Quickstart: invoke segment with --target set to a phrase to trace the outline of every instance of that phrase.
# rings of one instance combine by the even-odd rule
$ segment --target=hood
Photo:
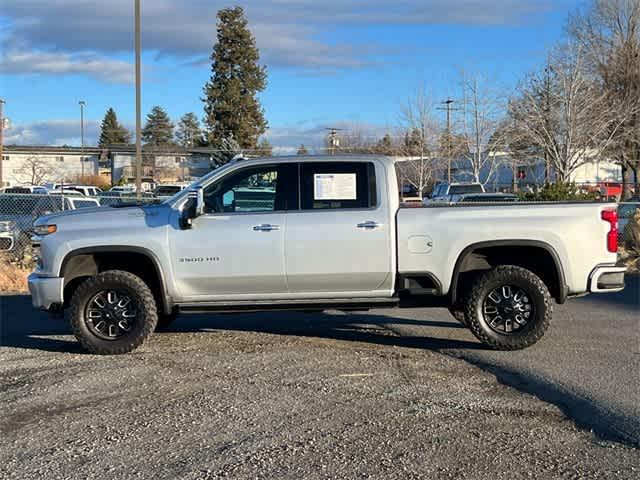
[[[155,205],[151,206],[132,206],[115,208],[111,207],[84,208],[49,214],[39,218],[35,223],[36,225],[57,224],[60,230],[78,230],[89,229],[98,230],[119,229],[131,227],[152,226],[167,222],[172,208],[165,205]]]

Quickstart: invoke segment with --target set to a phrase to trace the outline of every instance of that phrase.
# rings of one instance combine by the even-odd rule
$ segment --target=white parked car
[[[300,157],[233,161],[211,172],[197,183],[161,204],[104,209],[100,215],[80,210],[45,216],[35,221],[36,243],[40,242],[40,261],[28,280],[34,307],[58,312],[67,307],[75,336],[88,351],[107,355],[132,351],[150,336],[158,324],[167,325],[178,312],[353,309],[446,306],[483,343],[494,349],[515,350],[537,343],[550,325],[554,300],[559,303],[589,292],[613,292],[623,290],[625,267],[617,265],[616,203],[572,203],[535,205],[512,202],[458,206],[442,204],[418,208],[401,208],[394,161],[388,158],[365,156]]]

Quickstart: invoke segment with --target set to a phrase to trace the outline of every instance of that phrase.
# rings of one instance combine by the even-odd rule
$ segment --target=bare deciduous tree
[[[33,156],[26,159],[21,167],[16,172],[20,177],[19,182],[22,182],[25,177],[29,178],[29,183],[33,185],[39,185],[48,180],[53,171],[52,167],[45,159]]]
[[[554,53],[547,71],[531,74],[519,88],[517,97],[510,102],[509,114],[512,125],[511,133],[520,142],[547,154],[556,174],[556,179],[560,182],[567,182],[574,171],[581,166],[606,152],[627,117],[627,112],[610,103],[611,99],[587,74],[584,67],[584,57],[581,47],[568,45]],[[547,89],[544,96],[541,92],[543,88]]]
[[[627,118],[613,139],[608,152],[621,165],[624,188],[624,197],[628,198],[631,194],[631,172],[635,178],[636,190],[640,189],[640,115],[638,111],[640,100],[640,0],[593,0],[586,12],[573,15],[569,24],[569,34],[585,49],[585,65],[592,75],[600,80],[613,105],[627,110]]]
[[[462,72],[461,76],[462,106],[460,125],[460,131],[456,136],[459,143],[459,155],[466,160],[469,166],[471,176],[475,182],[485,183],[490,179],[498,165],[493,147],[502,143],[496,136],[504,109],[504,101],[500,92],[490,85],[488,81],[480,76]]]
[[[401,121],[404,132],[404,145],[400,152],[407,159],[398,163],[399,174],[403,181],[414,187],[420,197],[424,196],[426,190],[434,181],[437,165],[438,145],[441,129],[434,115],[435,105],[423,87],[417,90],[401,107]]]

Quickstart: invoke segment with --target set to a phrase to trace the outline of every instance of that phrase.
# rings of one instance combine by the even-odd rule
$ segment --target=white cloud
[[[66,119],[57,120],[53,119],[25,124],[18,124],[10,126],[5,132],[4,142],[8,145],[80,145],[80,124],[79,120],[64,120]],[[99,134],[97,121],[86,120],[85,123],[85,145],[95,145]]]
[[[354,0],[347,2],[335,0],[251,0],[237,2],[245,7],[251,28],[261,50],[263,62],[276,67],[328,70],[359,67],[374,62],[384,42],[379,40],[375,45],[363,45],[351,40],[338,45],[329,40],[337,29],[345,29],[370,25],[442,24],[495,25],[529,21],[538,14],[568,4],[571,0],[402,0],[388,1]],[[32,70],[37,72],[46,67],[53,73],[75,71],[97,76],[95,62],[112,62],[109,66],[121,81],[128,78],[127,63],[99,56],[131,52],[133,44],[133,1],[127,0],[3,0],[3,16],[8,22],[4,34],[4,50],[16,52],[15,45],[20,45],[20,56],[62,55],[60,59],[35,62]],[[211,0],[155,1],[142,4],[143,49],[165,55],[180,57],[186,60],[208,57],[215,36],[216,11],[229,5],[225,2]],[[14,63],[5,62],[4,72],[29,72],[29,62]]]
[[[24,51],[10,50],[4,52],[0,57],[0,73],[30,73],[58,75],[63,74],[85,74],[107,83],[134,83],[134,67],[129,63],[112,59],[89,52],[71,54],[58,52]]]

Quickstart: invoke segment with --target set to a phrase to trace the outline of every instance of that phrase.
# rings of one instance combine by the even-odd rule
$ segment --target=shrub
[[[72,184],[87,185],[97,186],[103,190],[108,190],[111,186],[110,178],[100,175],[75,175],[68,183]]]
[[[586,192],[574,183],[554,183],[552,184],[547,184],[541,189],[536,192],[521,192],[519,195],[520,199],[526,201],[580,201],[597,200],[597,194],[593,192]]]

